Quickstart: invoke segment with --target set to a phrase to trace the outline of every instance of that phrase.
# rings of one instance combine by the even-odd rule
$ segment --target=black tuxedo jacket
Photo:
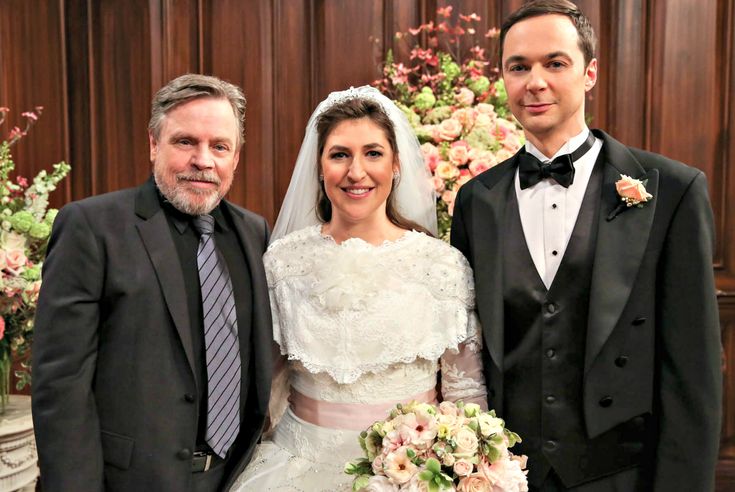
[[[640,431],[654,435],[641,470],[653,481],[655,490],[712,490],[719,444],[721,409],[720,332],[712,265],[713,237],[712,214],[704,175],[700,171],[653,153],[627,147],[603,132],[594,129],[594,134],[604,142],[600,156],[603,172],[597,240],[592,275],[584,368],[583,411],[588,437],[593,438],[622,423],[644,415],[651,426]],[[491,408],[503,409],[504,325],[502,256],[506,198],[517,168],[517,155],[464,184],[456,199],[452,229],[452,244],[463,252],[474,269],[478,312],[483,327],[485,371]],[[631,207],[614,214],[620,203],[615,184],[622,174],[646,181],[646,188],[654,197],[641,208]],[[605,456],[589,457],[604,460]]]
[[[143,186],[86,199],[66,205],[56,218],[43,271],[43,280],[37,312],[33,356],[33,415],[44,491],[186,491],[191,489],[191,456],[196,440],[199,407],[190,326],[183,275],[173,239],[151,179]],[[229,209],[252,279],[252,319],[251,338],[240,342],[251,348],[250,381],[243,381],[241,386],[248,389],[248,401],[241,404],[241,430],[226,464],[227,484],[244,468],[260,435],[269,396],[272,369],[271,350],[272,331],[267,286],[261,257],[268,243],[268,228],[265,219],[225,201],[220,205]]]

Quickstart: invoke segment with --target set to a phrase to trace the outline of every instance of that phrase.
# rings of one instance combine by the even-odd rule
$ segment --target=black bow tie
[[[568,188],[573,182],[575,169],[573,163],[584,155],[594,144],[595,138],[591,131],[584,143],[577,148],[573,153],[560,155],[550,162],[544,163],[534,156],[524,151],[519,156],[519,177],[521,190],[532,186],[545,179],[552,178],[563,187]]]

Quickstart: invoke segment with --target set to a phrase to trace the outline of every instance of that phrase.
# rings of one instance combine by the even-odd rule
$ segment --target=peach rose
[[[643,183],[639,180],[626,175],[621,175],[621,179],[616,182],[616,190],[623,200],[630,206],[637,205],[649,201],[653,196],[647,192]]]
[[[444,180],[437,176],[434,176],[431,178],[432,186],[437,194],[441,194],[446,188]]]
[[[471,173],[466,169],[463,169],[453,188],[454,191],[456,192],[473,177]]]
[[[435,170],[435,175],[441,178],[447,180],[457,178],[460,174],[460,170],[454,165],[449,162],[444,161],[440,161]]]
[[[477,473],[460,479],[457,489],[458,492],[492,492],[493,490],[492,484],[481,474]]]
[[[452,114],[452,118],[457,120],[462,124],[465,131],[468,131],[474,126],[477,114],[473,108],[462,108],[457,110]]]
[[[454,473],[461,477],[465,477],[470,475],[473,471],[473,464],[465,459],[460,459],[454,462],[453,469]]]
[[[438,407],[439,413],[443,415],[449,415],[456,416],[460,413],[457,407],[453,402],[447,401],[442,401]]]
[[[462,125],[457,119],[450,118],[443,121],[434,128],[434,141],[451,141],[457,138],[460,134],[462,130]]]
[[[6,251],[6,267],[13,270],[25,265],[27,261],[27,259],[23,251],[19,249],[12,250]]]
[[[422,153],[425,158],[431,156],[439,156],[439,150],[436,146],[428,142],[421,145],[421,149]]]
[[[448,152],[448,157],[451,163],[457,166],[463,165],[468,161],[469,157],[469,150],[467,144],[461,145],[455,145],[460,142],[455,142],[451,147]]]
[[[512,152],[517,152],[521,145],[521,141],[519,137],[516,133],[508,133],[505,138],[503,142],[503,147]]]
[[[483,113],[479,113],[476,118],[474,127],[477,128],[484,129],[489,131],[495,128],[494,118],[487,114]]]
[[[495,110],[493,105],[486,103],[479,103],[479,104],[475,106],[475,108],[480,114],[484,114],[490,116],[495,116],[496,114]]]

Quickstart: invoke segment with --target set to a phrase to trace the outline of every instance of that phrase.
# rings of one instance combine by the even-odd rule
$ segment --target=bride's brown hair
[[[321,158],[327,138],[334,128],[343,121],[367,118],[383,130],[392,150],[395,159],[400,162],[394,126],[389,117],[378,103],[369,99],[359,98],[351,98],[333,105],[326,110],[318,117],[316,125],[318,138],[317,173],[320,174]],[[402,216],[395,207],[394,192],[400,181],[400,177],[393,181],[393,185],[386,202],[386,214],[390,222],[403,229],[419,231],[433,237],[430,231],[418,224]],[[326,194],[323,181],[320,181],[318,189],[316,210],[318,218],[323,222],[329,222],[332,217],[332,206]]]

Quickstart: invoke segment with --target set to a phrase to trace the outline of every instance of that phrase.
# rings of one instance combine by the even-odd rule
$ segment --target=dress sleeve
[[[479,322],[476,315],[473,311],[470,316],[468,331],[471,335],[458,345],[458,349],[447,349],[440,359],[442,381],[441,385],[442,399],[455,402],[461,400],[466,403],[478,403],[483,410],[487,410],[487,393],[481,357],[482,340],[479,328]]]

